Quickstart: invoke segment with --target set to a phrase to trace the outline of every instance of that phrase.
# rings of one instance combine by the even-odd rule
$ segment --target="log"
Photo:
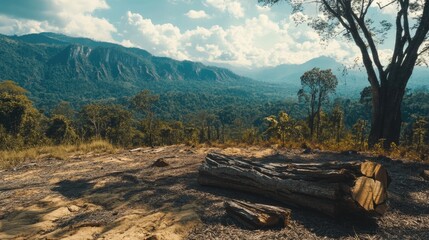
[[[423,170],[420,174],[420,176],[424,179],[429,181],[429,170]]]
[[[198,182],[202,185],[233,189],[265,196],[285,203],[294,206],[309,208],[333,216],[350,215],[377,216],[385,213],[387,209],[387,189],[390,183],[390,178],[386,169],[380,164],[368,161],[362,162],[338,162],[304,163],[264,164],[257,161],[252,161],[235,158],[217,153],[209,153],[206,157],[204,162],[199,169]]]
[[[251,228],[258,228],[256,229],[264,228],[285,227],[289,224],[291,216],[291,210],[289,209],[273,206],[261,204],[250,203],[239,201],[228,201],[224,203],[225,207],[227,213],[235,219],[244,225]]]

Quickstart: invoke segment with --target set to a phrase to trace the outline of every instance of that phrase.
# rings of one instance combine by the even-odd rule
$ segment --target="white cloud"
[[[209,18],[209,15],[203,10],[198,11],[194,10],[189,10],[191,11],[188,11],[185,15],[190,18],[192,19],[196,19]]]
[[[0,15],[0,33],[11,35],[15,34],[18,35],[24,34],[35,33],[46,31],[58,31],[59,29],[55,27],[50,25],[47,21],[41,21],[22,19],[15,19],[4,15]]]
[[[23,34],[47,31],[59,32],[74,36],[81,36],[93,38],[98,40],[113,41],[113,33],[122,45],[129,47],[139,47],[147,50],[156,55],[166,56],[181,60],[187,59],[197,61],[253,67],[260,66],[272,66],[285,63],[301,63],[321,55],[331,56],[346,63],[359,56],[359,52],[353,43],[334,39],[328,42],[322,42],[320,37],[307,25],[296,25],[293,19],[307,17],[303,15],[294,15],[290,17],[285,14],[286,19],[279,19],[280,14],[276,14],[274,8],[266,9],[245,0],[204,0],[205,6],[214,8],[203,11],[192,10],[185,14],[190,18],[207,17],[209,12],[212,18],[217,10],[231,15],[237,19],[218,19],[217,25],[204,25],[192,28],[193,24],[189,24],[187,30],[182,29],[176,24],[149,19],[138,13],[129,11],[115,27],[106,19],[95,16],[95,12],[109,8],[106,0],[95,0],[91,1],[81,0],[70,1],[66,0],[34,0],[32,4],[33,8],[38,7],[37,11],[28,11],[28,6],[22,6],[20,11],[16,11],[17,6],[13,4],[15,0],[2,0],[8,4],[8,10],[0,9],[0,32],[8,34]],[[176,3],[185,2],[189,0],[170,0]],[[211,21],[202,21],[197,24],[207,24]],[[244,17],[245,9],[248,16]],[[37,1],[44,4],[34,4]],[[234,21],[234,25],[229,24]]]
[[[124,40],[120,42],[120,44],[126,47],[136,47],[136,45],[135,45],[129,40]]]
[[[178,59],[186,59],[187,57],[181,50],[181,36],[180,29],[172,24],[168,23],[164,24],[154,24],[150,19],[146,19],[141,15],[137,13],[127,12],[125,27],[125,31],[124,38],[126,38],[133,44],[147,50],[160,55],[172,57]]]
[[[271,10],[269,6],[264,6],[256,5],[256,7],[257,11],[261,13],[266,13],[271,11],[269,10]]]
[[[226,12],[236,18],[240,18],[244,17],[245,13],[244,9],[240,1],[238,0],[206,0],[206,4],[215,8],[223,12]]]
[[[3,13],[0,17],[0,31],[5,34],[21,34],[34,33],[48,31],[53,31],[75,36],[80,36],[93,38],[98,40],[113,41],[112,34],[118,30],[106,19],[93,16],[94,11],[99,10],[108,9],[109,7],[105,0],[91,0],[93,1],[79,0],[70,1],[68,0],[45,0],[40,2],[41,7],[38,12],[32,13],[31,15],[22,10],[30,6],[24,6],[14,5],[10,1],[6,2],[13,5],[10,8],[16,12],[23,12],[22,16],[10,13]]]
[[[347,64],[351,62],[359,53],[357,48],[351,43],[344,41],[332,39],[329,43],[321,43],[321,38],[309,27],[301,25],[297,26],[293,21],[286,20],[279,23],[274,21],[264,14],[260,14],[256,17],[245,20],[240,24],[224,27],[216,25],[209,27],[198,27],[183,31],[171,23],[157,24],[139,14],[128,12],[123,28],[126,32],[123,36],[132,44],[147,50],[156,55],[168,56],[181,60],[186,59],[205,62],[228,64],[251,67],[264,66],[273,66],[285,63],[301,63],[322,55],[331,56]]]

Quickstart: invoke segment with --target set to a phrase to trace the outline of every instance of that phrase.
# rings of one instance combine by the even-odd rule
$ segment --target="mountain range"
[[[344,75],[344,66],[333,59],[328,57],[319,57],[302,64],[286,64],[273,67],[258,68],[250,70],[235,68],[239,75],[225,68],[206,65],[202,63],[189,61],[178,61],[170,58],[154,56],[145,50],[136,48],[128,48],[112,43],[100,42],[85,38],[70,37],[65,35],[53,33],[40,33],[18,36],[12,36],[0,35],[0,80],[14,80],[30,92],[30,96],[38,106],[52,107],[62,100],[81,105],[95,100],[106,99],[118,99],[131,96],[145,88],[159,94],[173,91],[183,93],[206,94],[205,98],[216,98],[224,96],[239,98],[246,102],[255,99],[283,99],[287,97],[296,97],[296,93],[300,87],[300,75],[314,67],[325,69],[330,68],[340,79],[337,93],[341,96],[356,97],[363,88],[368,85],[365,77],[365,73],[357,70],[350,70]],[[429,71],[425,68],[416,68],[410,86],[415,87],[428,85],[427,78]]]
[[[181,91],[204,92],[221,94],[226,93],[234,95],[251,96],[259,94],[263,97],[279,90],[275,87],[240,76],[227,69],[211,66],[207,66],[201,63],[188,61],[179,61],[164,57],[157,57],[144,50],[136,48],[127,48],[113,43],[99,42],[84,38],[76,38],[54,33],[41,33],[18,36],[10,36],[0,35],[0,80],[12,80],[17,82],[31,93],[31,97],[37,104],[51,106],[62,100],[74,102],[84,103],[99,99],[112,99],[131,96],[144,89],[149,89],[157,93],[172,91]]]
[[[244,76],[257,80],[269,83],[275,83],[288,85],[291,88],[298,90],[300,87],[300,78],[304,72],[316,67],[323,69],[332,69],[333,73],[338,77],[339,83],[337,89],[337,94],[341,96],[357,97],[362,89],[367,86],[369,86],[366,73],[364,69],[352,68],[348,68],[334,59],[326,56],[322,56],[310,60],[302,64],[284,64],[273,67],[266,67],[246,70],[236,69],[236,72]],[[429,68],[420,66],[416,66],[413,72],[413,74],[407,86],[412,89],[429,87]]]

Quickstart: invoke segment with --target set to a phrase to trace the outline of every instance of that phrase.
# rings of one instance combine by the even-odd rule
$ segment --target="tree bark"
[[[253,228],[264,228],[281,227],[285,227],[289,224],[291,216],[291,210],[274,206],[259,204],[248,203],[240,201],[228,201],[224,203],[225,207],[227,213],[234,218],[244,225]]]
[[[429,181],[429,170],[423,170],[420,174],[421,177],[428,181]]]
[[[401,106],[403,97],[405,93],[405,85],[401,86],[398,80],[392,79],[384,81],[380,88],[373,88],[372,95],[373,93],[373,105],[371,129],[368,141],[370,148],[382,140],[383,147],[387,149],[390,148],[392,143],[399,145],[400,133],[402,120],[401,113]]]
[[[213,186],[249,192],[275,199],[288,204],[313,209],[331,216],[338,216],[346,214],[369,216],[376,216],[384,213],[387,209],[387,190],[390,180],[388,173],[384,167],[373,162],[339,162],[272,164],[264,164],[254,161],[241,160],[212,152],[206,158],[199,170],[198,182],[202,185]]]

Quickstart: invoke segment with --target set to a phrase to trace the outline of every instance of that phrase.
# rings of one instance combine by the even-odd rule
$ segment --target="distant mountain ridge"
[[[269,83],[286,84],[290,87],[296,89],[300,88],[300,78],[303,74],[305,72],[315,67],[322,69],[332,69],[333,72],[339,80],[339,84],[337,88],[337,92],[339,95],[343,95],[351,97],[356,97],[363,88],[369,85],[366,73],[364,69],[361,70],[357,69],[349,69],[334,59],[326,56],[322,56],[310,60],[302,64],[284,64],[273,67],[260,68],[246,71],[235,71],[242,75],[253,79]],[[429,68],[417,66],[414,70],[413,74],[409,82],[408,87],[412,88],[429,87]]]
[[[110,73],[114,77],[118,77],[124,74],[134,74],[134,77],[143,77],[142,80],[153,80],[157,81],[166,79],[171,80],[205,80],[214,81],[237,80],[242,78],[229,70],[215,67],[206,66],[201,63],[186,61],[178,61],[173,59],[162,57],[157,57],[144,50],[135,48],[128,48],[112,43],[94,41],[87,38],[77,38],[55,33],[42,33],[19,36],[13,36],[11,39],[47,48],[54,46],[60,46],[67,46],[55,55],[47,56],[50,58],[48,64],[56,64],[61,63],[66,64],[81,64],[83,68],[88,64],[95,65],[98,71],[103,70],[97,73],[97,79],[105,77],[110,77]],[[104,73],[109,75],[103,76],[99,73]],[[104,70],[112,70],[108,73]],[[125,69],[128,65],[129,69]],[[127,77],[133,77],[128,75]]]
[[[72,101],[88,101],[95,99],[115,98],[132,95],[143,89],[171,89],[177,87],[190,89],[196,86],[196,91],[209,85],[238,86],[256,84],[253,80],[240,76],[225,68],[207,66],[201,63],[188,61],[179,61],[164,57],[157,57],[144,50],[135,48],[127,48],[113,43],[99,42],[84,38],[76,38],[54,33],[40,33],[20,36],[10,36],[0,35],[0,55],[2,59],[0,63],[0,80],[10,79],[16,81],[31,92],[34,99],[49,99],[53,101],[63,100]]]

